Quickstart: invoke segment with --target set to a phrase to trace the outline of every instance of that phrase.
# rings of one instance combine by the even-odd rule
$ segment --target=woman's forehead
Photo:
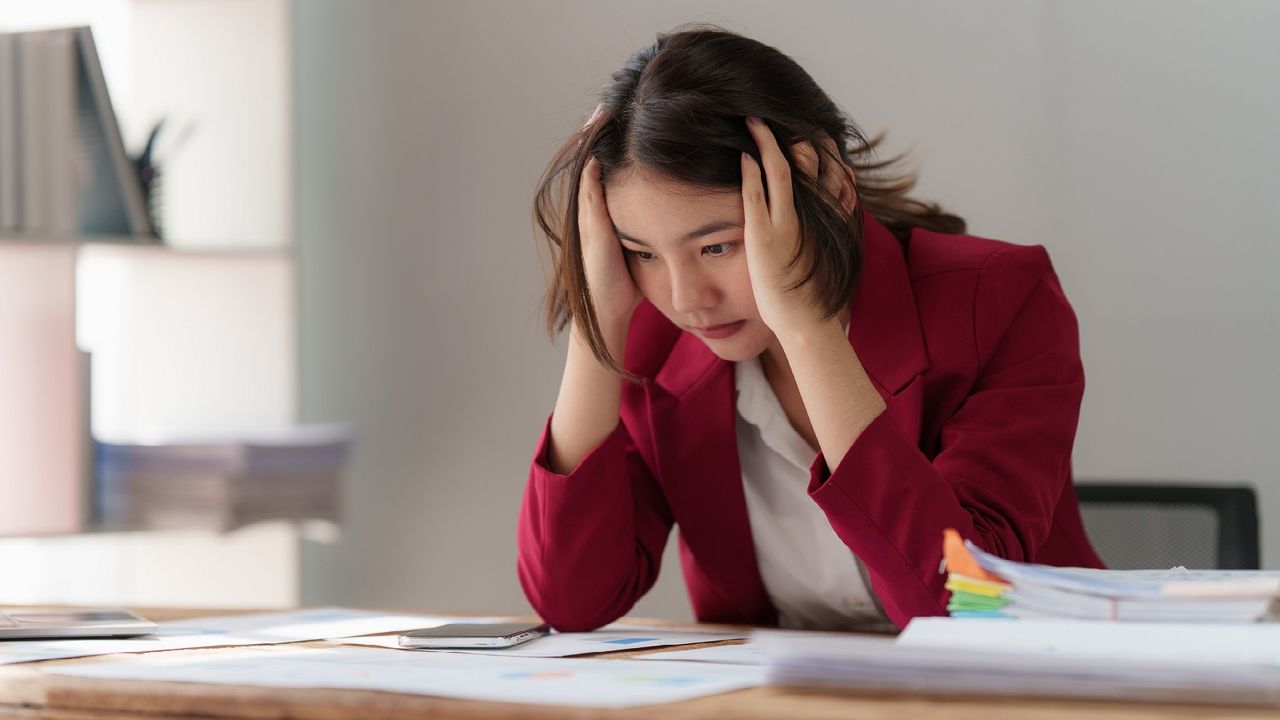
[[[684,183],[652,174],[629,173],[625,176],[605,185],[605,198],[612,214],[615,208],[623,213],[638,210],[648,213],[661,208],[665,213],[678,213],[687,214],[710,213],[722,214],[727,210],[742,210],[742,192],[737,188],[725,188],[721,190],[712,190],[689,183]]]
[[[740,190],[714,191],[665,179],[636,174],[608,186],[606,193],[606,204],[619,234],[646,244],[679,242],[689,233],[715,223],[724,223],[741,226],[745,217]]]

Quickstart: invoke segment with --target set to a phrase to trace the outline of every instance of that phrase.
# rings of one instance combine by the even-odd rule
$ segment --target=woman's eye
[[[703,247],[703,253],[713,256],[721,256],[727,254],[731,247],[731,243],[719,243]]]
[[[642,262],[647,262],[655,259],[655,256],[651,253],[644,251],[635,250],[624,248],[626,253],[635,257]]]

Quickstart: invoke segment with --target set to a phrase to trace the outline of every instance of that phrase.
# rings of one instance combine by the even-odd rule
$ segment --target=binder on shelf
[[[47,99],[51,89],[46,81],[44,48],[46,33],[22,33],[17,36],[18,103],[14,108],[19,135],[18,145],[21,150],[20,173],[18,180],[22,202],[21,209],[22,225],[19,229],[23,235],[41,236],[50,231],[49,189],[52,141],[49,136],[46,120],[49,111]]]
[[[126,153],[91,30],[87,26],[74,29],[80,59],[77,108],[91,176],[81,187],[78,198],[79,206],[80,232],[84,234],[101,234],[126,235],[137,238],[155,237],[145,209],[139,181],[131,161]]]
[[[108,235],[136,239],[153,237],[135,170],[126,152],[89,27],[0,34],[0,229],[21,237],[69,239],[78,236]]]
[[[16,232],[21,223],[20,207],[21,199],[18,186],[19,169],[21,158],[19,153],[17,108],[18,104],[18,48],[16,35],[0,33],[0,232]]]

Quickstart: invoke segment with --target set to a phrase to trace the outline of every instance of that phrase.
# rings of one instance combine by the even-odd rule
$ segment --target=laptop
[[[106,638],[139,636],[153,633],[159,628],[156,624],[136,614],[124,609],[60,609],[56,610],[24,610],[0,611],[0,639],[83,638]]]

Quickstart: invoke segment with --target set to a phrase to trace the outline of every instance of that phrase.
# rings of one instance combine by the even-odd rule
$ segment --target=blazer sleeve
[[[533,458],[518,521],[517,575],[528,600],[542,618],[559,631],[585,631],[598,628],[626,614],[655,583],[667,539],[674,521],[665,497],[622,422],[567,475],[551,472],[547,462],[550,427],[548,418]]]
[[[838,536],[867,565],[875,591],[891,620],[902,627],[913,617],[946,614],[945,578],[940,572],[942,530],[950,526],[992,553],[1014,560],[1029,560],[1049,535],[1059,497],[1070,475],[1069,466],[1084,386],[1076,319],[1042,248],[1015,248],[996,252],[979,271],[975,292],[974,325],[979,371],[975,383],[959,409],[942,426],[939,452],[931,459],[883,413],[862,433],[830,476],[820,454],[811,469],[809,494],[825,513]]]

